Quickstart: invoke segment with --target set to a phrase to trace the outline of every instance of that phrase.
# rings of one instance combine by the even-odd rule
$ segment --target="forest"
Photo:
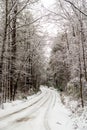
[[[71,109],[72,113],[76,114],[75,111],[76,111],[78,116],[77,124],[74,124],[74,129],[70,127],[65,129],[68,130],[86,130],[87,128],[87,94],[87,0],[50,0],[52,1],[46,0],[0,0],[0,113],[5,109],[5,105],[9,103],[13,103],[18,100],[28,100],[28,96],[31,97],[40,93],[44,95],[37,99],[37,96],[35,97],[36,99],[32,101],[32,104],[38,102],[44,97],[42,101],[44,105],[45,98],[48,97],[46,100],[58,100],[59,102],[59,98],[64,106],[68,106],[69,104],[69,109]],[[56,127],[50,129],[45,120],[45,124],[43,129],[50,130],[56,130]],[[12,130],[10,129],[16,130],[16,127],[8,127],[4,128],[0,127],[0,130]],[[84,120],[85,124],[84,122],[80,127],[80,123],[78,120]],[[64,127],[58,127],[57,129],[65,130]],[[0,122],[5,115],[0,117]],[[41,129],[43,127],[39,128],[37,126],[37,130]],[[20,118],[24,121],[26,118]],[[55,124],[61,124],[59,121]],[[22,109],[17,111],[18,112],[25,108],[20,108]],[[15,121],[21,122],[20,119]],[[35,129],[28,127],[32,130]],[[29,128],[26,126],[26,130]],[[72,101],[75,102],[73,105]],[[45,118],[46,113],[43,117]],[[60,97],[57,95],[59,93]],[[49,106],[52,107],[52,104]],[[11,115],[11,113],[8,114]]]

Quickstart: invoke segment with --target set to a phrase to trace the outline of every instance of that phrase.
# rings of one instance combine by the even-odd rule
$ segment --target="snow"
[[[84,109],[80,108],[76,109],[78,110],[73,114],[73,121],[76,128],[76,130],[87,130],[87,107],[82,108]]]
[[[32,96],[28,97],[28,100],[22,101],[18,101],[18,100],[14,102],[10,103],[8,103],[4,104],[4,110],[1,109],[0,112],[0,130],[25,130],[23,129],[28,130],[74,130],[72,118],[71,120],[71,111],[68,109],[61,103],[60,94],[54,89],[41,86],[41,92],[38,93]]]
[[[64,95],[64,104],[66,107],[67,108],[72,112],[71,117],[73,124],[75,130],[87,130],[87,107],[86,104],[84,108],[81,107],[81,101],[79,100],[75,100],[71,98],[73,97],[69,97]]]

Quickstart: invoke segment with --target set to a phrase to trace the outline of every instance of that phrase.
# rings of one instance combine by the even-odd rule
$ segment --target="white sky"
[[[51,36],[55,36],[57,34],[57,30],[55,24],[54,23],[50,23],[47,21],[46,20],[43,24],[43,28],[44,32],[46,32]],[[51,6],[52,8],[55,3],[55,0],[41,0],[42,5],[46,8],[51,10]]]
[[[57,0],[40,0],[41,4],[40,2],[36,7],[35,5],[35,10],[32,10],[32,11],[36,20],[38,18],[42,15],[43,16],[49,14],[49,12],[45,9],[53,10],[53,7],[56,1]],[[46,18],[48,17],[43,17],[42,21],[39,23],[41,27],[40,29],[41,29],[44,34],[47,33],[48,33],[49,36],[56,36],[57,32],[57,27],[54,22],[53,24],[50,20],[51,19]],[[45,7],[44,9],[42,6],[42,5]],[[36,25],[38,22],[37,20],[37,22]]]
[[[48,35],[48,39],[44,42],[47,42],[45,43],[50,45],[46,45],[45,46],[44,50],[44,54],[48,59],[50,56],[51,50],[52,40],[49,39],[49,37],[55,37],[57,34],[57,27],[54,22],[53,24],[51,21],[50,22],[48,18],[43,18],[41,22],[38,24],[42,27],[39,27],[40,31],[42,31],[43,36],[44,35]],[[49,12],[45,9],[42,7],[42,5],[46,8],[52,10],[56,0],[41,0],[41,4],[40,2],[36,7],[35,5],[35,10],[33,10],[33,13],[36,18],[36,19],[42,15],[42,16],[48,14]]]
[[[52,6],[55,2],[55,0],[41,0],[44,6],[47,7]]]
[[[49,23],[45,21],[45,23],[43,23],[43,28],[44,32],[46,32],[51,36],[55,36],[57,34],[57,30],[54,24],[50,23],[49,25]],[[45,8],[49,9],[54,5],[55,1],[56,0],[41,0],[42,3],[44,7],[47,7]],[[51,46],[49,45],[48,47],[48,45],[44,48],[45,52],[45,55],[48,59],[50,56],[51,50]],[[48,41],[46,42],[50,44],[51,41]]]

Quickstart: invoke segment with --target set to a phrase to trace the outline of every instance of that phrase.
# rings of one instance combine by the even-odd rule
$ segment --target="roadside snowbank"
[[[72,113],[71,117],[72,119],[73,125],[75,129],[76,130],[87,130],[87,107],[86,105],[83,109],[81,106],[80,100],[77,101],[73,99],[72,98],[67,96],[63,96],[62,99],[63,97],[63,102],[66,107],[69,108]]]
[[[71,114],[70,110],[65,107],[61,102],[60,96],[58,92],[54,89],[53,88],[41,87],[41,93],[31,96],[33,97],[28,97],[28,100],[24,101],[11,102],[13,103],[9,105],[7,104],[9,103],[5,104],[5,108],[4,110],[0,110],[0,130],[25,130],[23,129],[30,130],[65,130],[74,130],[73,127],[73,123],[71,119]]]

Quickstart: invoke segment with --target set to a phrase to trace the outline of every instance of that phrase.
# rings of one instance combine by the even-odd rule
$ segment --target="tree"
[[[30,6],[35,4],[39,0],[29,1],[30,0],[23,1],[19,1],[7,0],[3,2],[2,1],[3,6],[3,8],[5,3],[5,8],[2,9],[5,15],[5,19],[2,20],[6,22],[4,23],[2,27],[4,33],[3,34],[3,43],[1,38],[2,47],[1,50],[0,70],[0,77],[1,75],[0,82],[2,83],[0,87],[1,88],[2,87],[1,91],[3,96],[3,102],[6,102],[6,100],[10,100],[11,101],[15,99],[16,95],[16,94],[18,90],[23,92],[26,94],[31,94],[31,89],[33,92],[39,90],[39,87],[41,83],[42,77],[41,79],[43,69],[42,58],[43,57],[41,53],[42,51],[42,45],[41,47],[42,41],[43,43],[42,37],[37,34],[37,29],[34,24],[36,22],[41,19],[41,17],[34,19],[31,11],[29,10]],[[42,71],[39,69],[42,68]],[[4,29],[3,27],[4,25]]]
[[[62,72],[63,70],[62,64],[66,64],[64,69],[64,71],[67,67],[69,72],[70,72],[68,77],[69,77],[65,85],[66,87],[69,82],[70,81],[77,78],[78,76],[79,80],[79,83],[78,92],[77,92],[78,94],[80,89],[80,95],[82,107],[84,106],[83,95],[84,95],[84,91],[85,87],[83,85],[84,80],[83,80],[84,78],[86,82],[87,80],[87,69],[86,62],[87,64],[86,58],[87,60],[87,56],[86,49],[87,51],[86,40],[87,42],[86,34],[87,36],[86,30],[87,16],[86,14],[87,10],[86,5],[86,1],[72,1],[72,2],[68,0],[61,0],[57,1],[56,2],[56,10],[52,11],[53,10],[47,10],[54,16],[52,17],[56,25],[60,23],[61,31],[62,32],[58,32],[58,37],[64,37],[62,38],[64,39],[60,38],[61,40],[58,39],[56,43],[53,48],[54,52],[55,52],[53,56],[53,52],[52,55],[51,63],[53,66],[53,63],[56,65],[52,68],[52,65],[51,67],[53,70],[53,72],[55,72],[54,76],[56,84],[59,84],[60,81],[63,81],[63,79],[58,81],[59,68],[62,68],[60,72],[60,73],[63,78],[64,73]],[[63,58],[61,58],[61,56],[62,54],[58,52],[58,49],[60,49],[63,54],[63,50],[65,49],[65,53],[67,55]],[[54,67],[56,66],[59,65],[59,61],[60,61],[60,65],[59,67]],[[64,45],[60,42],[62,41],[64,44]],[[63,46],[64,49],[62,49],[62,44]],[[59,42],[59,46],[58,44]],[[63,62],[64,60],[64,63]]]
[[[52,69],[54,79],[55,85],[59,90],[65,90],[66,88],[67,82],[69,81],[70,77],[70,71],[68,67],[67,59],[66,54],[66,48],[67,50],[66,46],[65,41],[66,40],[63,34],[62,36],[58,36],[56,40],[55,39],[54,44],[51,58],[50,65]]]

